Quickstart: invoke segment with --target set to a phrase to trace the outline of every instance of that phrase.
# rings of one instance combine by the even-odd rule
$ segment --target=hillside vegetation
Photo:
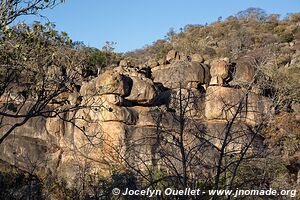
[[[187,25],[177,34],[172,28],[164,40],[156,40],[153,44],[137,50],[123,54],[125,57],[138,65],[142,65],[148,61],[155,61],[163,63],[167,52],[173,49],[185,56],[196,54],[200,54],[208,64],[216,58],[228,58],[234,63],[241,63],[251,65],[261,71],[261,76],[259,80],[265,89],[271,91],[276,92],[277,103],[279,107],[284,107],[289,109],[292,101],[299,102],[299,90],[297,86],[300,84],[299,67],[300,61],[299,57],[300,43],[300,13],[290,14],[282,20],[278,14],[272,14],[268,15],[264,10],[257,8],[249,8],[223,20],[219,20],[209,25]]]
[[[143,63],[149,58],[162,58],[171,48],[189,55],[196,53],[200,54],[207,58],[211,59],[215,57],[229,57],[234,59],[250,53],[251,51],[263,48],[269,49],[275,46],[280,49],[281,45],[285,43],[294,42],[300,39],[300,32],[299,28],[300,18],[300,14],[290,14],[284,19],[280,19],[280,16],[276,14],[267,15],[262,9],[256,8],[251,8],[240,12],[223,20],[221,18],[217,21],[211,24],[201,25],[187,25],[177,33],[171,28],[164,40],[158,40],[151,45],[145,47],[128,53],[126,55],[130,56],[134,59]],[[138,59],[144,59],[143,61]],[[282,53],[287,53],[283,51]]]
[[[112,194],[114,188],[118,188],[123,192],[126,188],[135,189],[151,188],[164,190],[168,188],[209,190],[241,188],[263,190],[274,189],[299,190],[300,172],[300,13],[290,14],[283,19],[276,14],[268,14],[260,8],[249,8],[223,20],[219,18],[215,23],[203,25],[187,25],[179,32],[169,31],[165,39],[157,40],[153,44],[131,52],[121,53],[114,52],[114,42],[107,42],[102,49],[88,47],[81,42],[73,42],[66,32],[56,32],[54,24],[35,22],[31,25],[22,23],[9,27],[9,21],[2,20],[0,30],[0,199],[144,199],[143,196],[125,196]],[[182,196],[177,199],[229,199],[233,197],[203,194],[199,196]],[[242,196],[248,199],[269,199],[269,196]],[[156,196],[156,199],[175,199],[167,196]],[[287,199],[289,195],[282,195],[275,199]],[[35,1],[44,4],[50,1]]]

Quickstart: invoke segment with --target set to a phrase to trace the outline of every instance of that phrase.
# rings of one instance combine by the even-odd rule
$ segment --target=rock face
[[[254,67],[251,65],[251,61],[249,57],[248,59],[247,57],[245,58],[241,58],[238,60],[237,61],[235,68],[233,79],[233,81],[232,82],[237,85],[239,85],[248,84],[252,82],[254,77],[255,73]]]
[[[207,88],[206,96],[205,115],[208,120],[215,119],[231,120],[229,119],[233,117],[239,106],[240,103],[243,107],[243,103],[245,101],[241,98],[247,98],[243,95],[243,91],[239,89],[230,88],[217,86],[211,86]],[[243,111],[239,117],[243,117],[245,108],[241,107]]]
[[[252,135],[254,134],[248,126],[242,123],[233,123],[231,130],[230,139],[229,137],[228,142],[229,144],[228,149],[230,149],[233,151],[238,151],[244,147],[245,143],[249,143],[254,136]],[[209,134],[205,135],[206,139],[212,143],[217,147],[221,149],[226,133],[228,123],[226,121],[222,120],[210,120],[206,122],[207,131]],[[262,149],[263,143],[263,138],[259,137],[255,137],[254,142],[253,140],[253,145],[257,147],[256,151],[258,151]],[[219,131],[221,130],[226,130],[224,131]]]
[[[148,79],[143,79],[136,77],[131,77],[132,81],[132,86],[131,90],[130,95],[126,97],[127,100],[138,103],[139,104],[149,104],[153,103],[158,96],[159,94],[159,88],[155,86],[152,80]]]
[[[199,90],[195,89],[191,88],[193,89],[174,89],[171,94],[170,94],[168,107],[175,110],[177,114],[178,113],[180,112],[180,104],[184,109],[185,115],[189,117],[197,118],[201,118],[203,117],[204,107],[204,96]]]
[[[226,120],[230,120],[234,117],[245,122],[250,125],[257,125],[263,121],[263,118],[270,114],[272,103],[268,98],[246,91],[242,89],[238,89],[226,87],[214,86],[210,86],[207,91],[206,95],[205,108],[205,115],[208,120],[217,119]]]
[[[116,94],[122,96],[128,96],[130,92],[131,84],[132,86],[131,80],[127,77],[123,75],[116,73],[112,71],[106,71],[95,79],[95,85],[96,91],[98,95],[107,94]]]
[[[84,96],[90,96],[95,95],[97,94],[96,89],[95,80],[93,80],[89,82],[84,82],[81,87],[80,92],[81,95]]]
[[[169,65],[163,66],[164,67],[159,66],[153,69],[152,73],[154,78],[154,82],[162,83],[165,87],[172,89],[177,88],[184,88],[188,87],[189,84],[194,85],[197,89],[197,85],[209,84],[208,83],[209,78],[210,80],[210,75],[208,70],[208,66],[205,65],[198,62],[177,61]]]
[[[172,50],[168,52],[166,56],[166,61],[169,62],[173,61],[174,60],[179,60],[180,58],[179,52],[175,51],[176,50]]]
[[[214,60],[211,64],[210,73],[212,78],[211,81],[210,85],[218,85],[222,86],[229,77],[230,77],[229,68],[230,67],[228,61],[227,63],[227,59],[222,59],[224,60]]]
[[[201,54],[194,54],[192,55],[191,56],[191,60],[195,62],[205,63],[203,62],[205,61],[203,57],[203,56],[199,55]]]
[[[133,162],[142,158],[148,160],[145,162],[160,165],[157,159],[159,152],[172,153],[180,153],[173,149],[168,141],[173,139],[171,134],[177,134],[181,131],[185,132],[184,140],[188,142],[189,148],[193,148],[197,138],[203,138],[210,143],[204,146],[208,152],[215,152],[213,146],[220,147],[226,133],[226,125],[233,119],[235,120],[232,130],[239,139],[232,141],[228,148],[238,150],[254,136],[249,129],[258,126],[270,117],[272,104],[268,98],[251,92],[239,85],[239,81],[250,83],[253,77],[254,71],[241,62],[237,64],[234,78],[230,71],[233,64],[227,59],[214,60],[211,65],[205,64],[202,56],[197,54],[185,56],[173,50],[167,54],[166,59],[161,61],[151,60],[141,67],[134,67],[124,59],[118,67],[106,71],[91,81],[82,83],[79,94],[72,94],[72,100],[68,100],[69,96],[65,98],[70,105],[79,105],[84,108],[57,117],[49,118],[34,118],[8,138],[3,145],[0,145],[0,158],[6,162],[28,171],[32,170],[32,163],[39,163],[34,169],[38,171],[45,171],[55,172],[60,176],[76,182],[78,167],[87,166],[90,173],[97,173],[108,174],[111,167],[124,167],[124,156]],[[263,140],[259,137],[254,139],[257,145]],[[213,162],[213,158],[207,158],[206,162]],[[16,122],[12,120],[7,122],[12,124]],[[233,77],[234,85],[230,83]]]
[[[107,102],[111,104],[113,104],[118,106],[122,106],[127,103],[126,102],[121,96],[120,96],[116,94],[104,94],[106,95],[101,95],[100,97],[103,102]]]

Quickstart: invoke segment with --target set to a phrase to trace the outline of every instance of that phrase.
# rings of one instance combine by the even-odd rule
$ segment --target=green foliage
[[[18,82],[24,85],[28,84],[29,90],[35,89],[36,90],[42,80],[46,79],[47,87],[56,87],[55,84],[67,81],[61,80],[69,77],[72,73],[74,83],[79,79],[86,78],[92,76],[97,76],[101,71],[101,69],[109,66],[118,63],[121,55],[113,52],[112,43],[107,44],[104,50],[99,50],[95,48],[89,48],[76,41],[74,44],[66,32],[59,32],[54,29],[55,25],[50,23],[42,24],[36,21],[32,26],[22,23],[20,23],[6,30],[0,39],[0,62],[0,77],[1,79],[0,86],[5,86],[5,82]],[[13,72],[14,76],[8,75]],[[73,88],[66,88],[71,90]],[[11,66],[9,68],[5,66]]]
[[[295,22],[299,19],[298,14],[291,14],[289,20],[280,20],[279,15],[275,14],[267,15],[264,10],[257,8],[250,8],[240,12],[235,16],[229,17],[223,21],[220,20],[206,26],[202,25],[187,25],[181,32],[177,33],[172,29],[167,33],[167,40],[158,40],[151,45],[128,53],[124,56],[129,56],[142,63],[151,58],[163,58],[165,53],[170,49],[174,49],[189,55],[189,54],[198,53],[210,58],[217,57],[230,57],[235,58],[246,55],[250,51],[252,51],[258,48],[264,48],[275,43],[292,41],[296,38],[300,37],[300,33],[299,28]]]
[[[37,176],[32,175],[18,171],[1,171],[0,174],[0,199],[31,199],[35,200],[43,198],[42,197],[42,191],[41,182]]]
[[[273,88],[274,92],[274,98],[273,100],[275,104],[279,107],[284,107],[294,101],[297,102],[299,101],[300,93],[298,87],[300,84],[300,69],[298,66],[282,67],[278,68],[278,66],[274,65],[272,66],[265,66],[262,70],[268,81],[261,83],[267,87],[272,88]]]
[[[38,178],[38,177],[16,169],[7,171],[0,169],[0,199],[9,199],[14,200],[21,199],[44,200],[60,199],[65,200],[80,200],[103,199],[113,199],[115,196],[111,193],[113,188],[117,187],[118,188],[125,191],[125,188],[137,189],[136,180],[132,173],[115,173],[109,177],[104,177],[99,174],[83,174],[83,180],[78,180],[78,185],[69,185],[66,180],[48,174],[44,180]]]
[[[294,37],[292,33],[288,32],[285,32],[280,35],[281,42],[290,42],[294,40]]]
[[[289,14],[288,17],[291,22],[295,23],[300,22],[300,13],[291,13],[293,14]]]
[[[73,48],[73,45],[71,40],[65,32],[60,33],[54,29],[54,25],[50,23],[43,25],[36,21],[31,27],[23,23],[18,24],[6,31],[0,41],[0,92],[2,93],[9,88],[8,84],[16,84],[21,87],[25,87],[23,91],[18,91],[24,95],[30,96],[41,95],[48,95],[54,91],[52,90],[65,87],[65,90],[72,89],[73,83],[67,81],[68,77],[73,76],[71,81],[76,81],[82,67],[82,60],[86,59],[80,55],[80,51]],[[64,82],[64,86],[60,84]]]
[[[4,42],[13,40],[16,48],[20,48],[21,44],[33,45],[33,43],[36,48],[46,48],[50,46],[57,45],[62,45],[64,46],[73,44],[71,40],[66,32],[63,32],[59,33],[58,31],[54,30],[55,26],[55,25],[51,23],[47,23],[44,25],[37,21],[35,21],[32,26],[28,26],[28,25],[24,23],[20,23],[7,30],[4,34],[1,41],[3,44]]]
[[[99,50],[95,48],[84,48],[83,51],[86,56],[86,63],[84,68],[83,69],[82,73],[83,77],[96,76],[101,72],[101,70],[112,65],[116,65],[120,60],[121,56],[121,54],[106,50]]]
[[[152,45],[144,47],[143,49],[139,49],[131,52],[128,52],[123,56],[132,58],[135,63],[136,64],[140,64],[144,63],[151,58],[154,58],[159,59],[164,58],[167,52],[172,49],[172,46],[168,40],[157,40],[157,41],[152,44]]]

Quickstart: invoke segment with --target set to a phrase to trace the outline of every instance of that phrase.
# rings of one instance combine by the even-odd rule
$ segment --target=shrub
[[[285,32],[281,35],[280,36],[281,43],[282,41],[283,43],[286,42],[290,42],[294,40],[294,37],[292,33],[288,32]]]

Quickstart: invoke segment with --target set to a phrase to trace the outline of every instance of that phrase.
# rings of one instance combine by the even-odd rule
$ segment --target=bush
[[[286,42],[290,42],[294,40],[294,38],[293,34],[289,32],[287,32],[283,33],[281,36],[280,34],[280,38],[281,42],[284,42],[282,43]]]

